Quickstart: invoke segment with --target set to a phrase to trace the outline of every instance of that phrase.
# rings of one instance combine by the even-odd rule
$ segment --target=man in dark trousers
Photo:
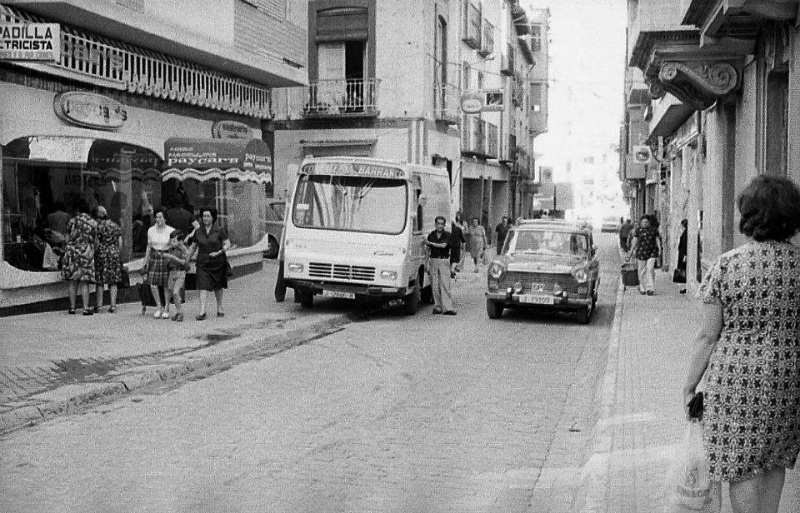
[[[455,278],[461,259],[461,254],[462,246],[466,241],[463,231],[457,222],[454,220],[451,224],[451,251],[450,255],[451,273],[451,278]]]
[[[453,304],[451,293],[451,253],[452,235],[445,230],[446,218],[438,215],[435,220],[435,229],[427,237],[426,244],[429,248],[429,270],[435,306],[433,310],[433,314],[456,315]]]
[[[507,216],[503,216],[501,222],[497,226],[495,230],[497,234],[496,237],[496,251],[497,255],[502,254],[504,244],[508,233],[511,227],[509,223],[509,219]]]

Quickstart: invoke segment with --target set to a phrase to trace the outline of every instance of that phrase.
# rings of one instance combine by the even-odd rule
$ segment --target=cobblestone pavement
[[[576,505],[583,463],[591,447],[595,391],[604,367],[616,291],[615,270],[605,270],[600,310],[590,326],[577,325],[571,316],[510,312],[502,319],[490,322],[484,311],[482,276],[465,272],[454,286],[458,316],[433,316],[428,306],[411,319],[388,311],[319,340],[174,389],[135,394],[126,399],[14,433],[1,440],[0,493],[6,502],[4,511],[191,511],[462,512],[571,511]]]

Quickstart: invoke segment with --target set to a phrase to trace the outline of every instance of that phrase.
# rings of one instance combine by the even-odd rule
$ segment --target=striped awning
[[[264,184],[273,184],[273,168],[270,148],[265,142],[258,139],[248,141],[233,139],[196,139],[172,138],[165,141],[165,154],[163,180],[192,178],[201,181],[216,179],[247,181]]]

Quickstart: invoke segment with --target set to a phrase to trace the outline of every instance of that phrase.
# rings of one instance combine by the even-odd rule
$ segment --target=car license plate
[[[348,299],[355,299],[355,294],[348,292],[334,291],[326,290],[321,293],[323,297],[337,298]]]
[[[554,305],[554,299],[552,296],[538,295],[521,295],[520,298],[520,302],[524,303],[533,304]]]

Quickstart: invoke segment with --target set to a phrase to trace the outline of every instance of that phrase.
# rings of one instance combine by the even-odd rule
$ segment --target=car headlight
[[[572,271],[573,276],[577,282],[582,283],[586,282],[589,278],[589,274],[586,269],[582,268],[578,268]]]
[[[519,294],[523,291],[523,283],[518,281],[518,282],[515,283],[513,288],[514,292],[514,293]]]
[[[286,267],[289,272],[294,273],[302,273],[304,269],[304,265],[303,264],[293,263],[289,263]]]
[[[556,295],[561,295],[563,291],[562,287],[560,285],[556,283],[554,286],[553,290],[553,294]]]
[[[488,270],[489,277],[495,280],[500,280],[505,272],[505,267],[498,262],[492,262]]]
[[[394,271],[389,271],[383,270],[385,271],[381,271],[380,275],[382,279],[389,280],[395,280],[398,274]]]

